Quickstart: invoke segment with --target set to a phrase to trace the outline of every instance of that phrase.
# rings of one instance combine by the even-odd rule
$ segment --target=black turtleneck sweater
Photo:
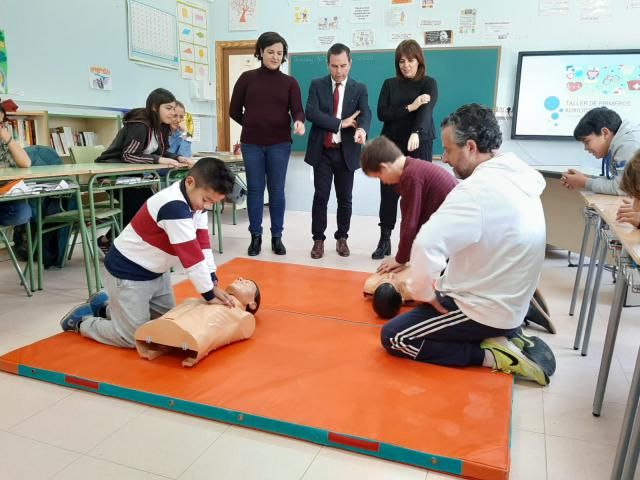
[[[250,144],[265,145],[272,145],[291,141],[291,119],[304,122],[305,118],[302,104],[300,88],[296,80],[292,77],[283,73],[279,70],[271,70],[262,65],[260,68],[244,72],[239,78],[234,87],[230,103],[230,117],[242,125],[241,142]]]
[[[432,77],[426,76],[422,79],[417,81],[396,77],[385,80],[380,93],[377,110],[378,118],[384,123],[382,133],[396,143],[406,156],[406,147],[409,136],[413,133],[418,133],[425,139],[435,139],[435,127],[433,121],[433,110],[438,100],[438,93],[436,81]],[[430,102],[421,106],[416,110],[410,113],[405,107],[411,103],[421,94],[429,94],[431,98]]]

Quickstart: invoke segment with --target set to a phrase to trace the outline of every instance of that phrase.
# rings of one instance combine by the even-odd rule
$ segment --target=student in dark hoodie
[[[151,92],[147,98],[145,107],[133,109],[126,114],[123,119],[124,124],[109,147],[97,158],[95,162],[114,163],[120,162],[127,163],[156,164],[172,167],[188,164],[191,159],[169,152],[170,125],[174,118],[174,112],[176,105],[176,99],[172,93],[165,89],[159,88]],[[122,213],[123,217],[123,227],[128,225],[139,209],[153,194],[151,188],[126,188],[123,193]],[[98,242],[101,249],[106,253],[110,245],[109,235],[100,238]]]

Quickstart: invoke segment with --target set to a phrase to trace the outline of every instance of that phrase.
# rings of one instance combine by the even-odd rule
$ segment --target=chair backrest
[[[35,146],[28,146],[24,149],[31,161],[31,166],[55,165],[59,165],[63,163],[63,161],[55,150],[49,147],[37,145]]]
[[[94,146],[74,146],[70,147],[70,151],[71,157],[73,163],[78,164],[94,163],[95,161],[106,148],[102,145],[96,145]]]

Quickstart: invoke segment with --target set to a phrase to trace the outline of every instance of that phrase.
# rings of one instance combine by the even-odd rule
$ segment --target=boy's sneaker
[[[508,373],[513,373],[534,381],[541,385],[545,386],[549,383],[549,379],[545,372],[538,364],[531,360],[519,349],[505,337],[495,337],[486,339],[480,344],[481,348],[490,350],[494,357],[496,364],[496,369]]]
[[[539,365],[549,377],[553,375],[556,369],[556,359],[550,347],[539,337],[526,335],[520,327],[513,336],[509,340],[514,344],[530,359]]]
[[[89,303],[84,303],[75,307],[62,318],[60,322],[63,331],[79,332],[80,324],[85,317],[93,316],[93,312]]]
[[[91,295],[87,301],[90,305],[93,313],[93,316],[106,318],[106,307],[109,301],[109,298],[107,294],[103,289]]]

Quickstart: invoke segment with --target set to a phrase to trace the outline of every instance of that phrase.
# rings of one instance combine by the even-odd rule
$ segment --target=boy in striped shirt
[[[235,304],[227,293],[217,286],[216,268],[209,240],[207,209],[233,190],[234,176],[220,159],[202,158],[190,169],[185,179],[155,194],[148,200],[116,239],[105,259],[106,272],[103,278],[106,290],[93,295],[88,302],[76,307],[61,320],[62,330],[73,331],[102,343],[129,348],[135,348],[134,330],[152,318],[159,317],[175,306],[170,277],[170,269],[181,264],[196,289],[207,303],[223,303],[231,307]]]

